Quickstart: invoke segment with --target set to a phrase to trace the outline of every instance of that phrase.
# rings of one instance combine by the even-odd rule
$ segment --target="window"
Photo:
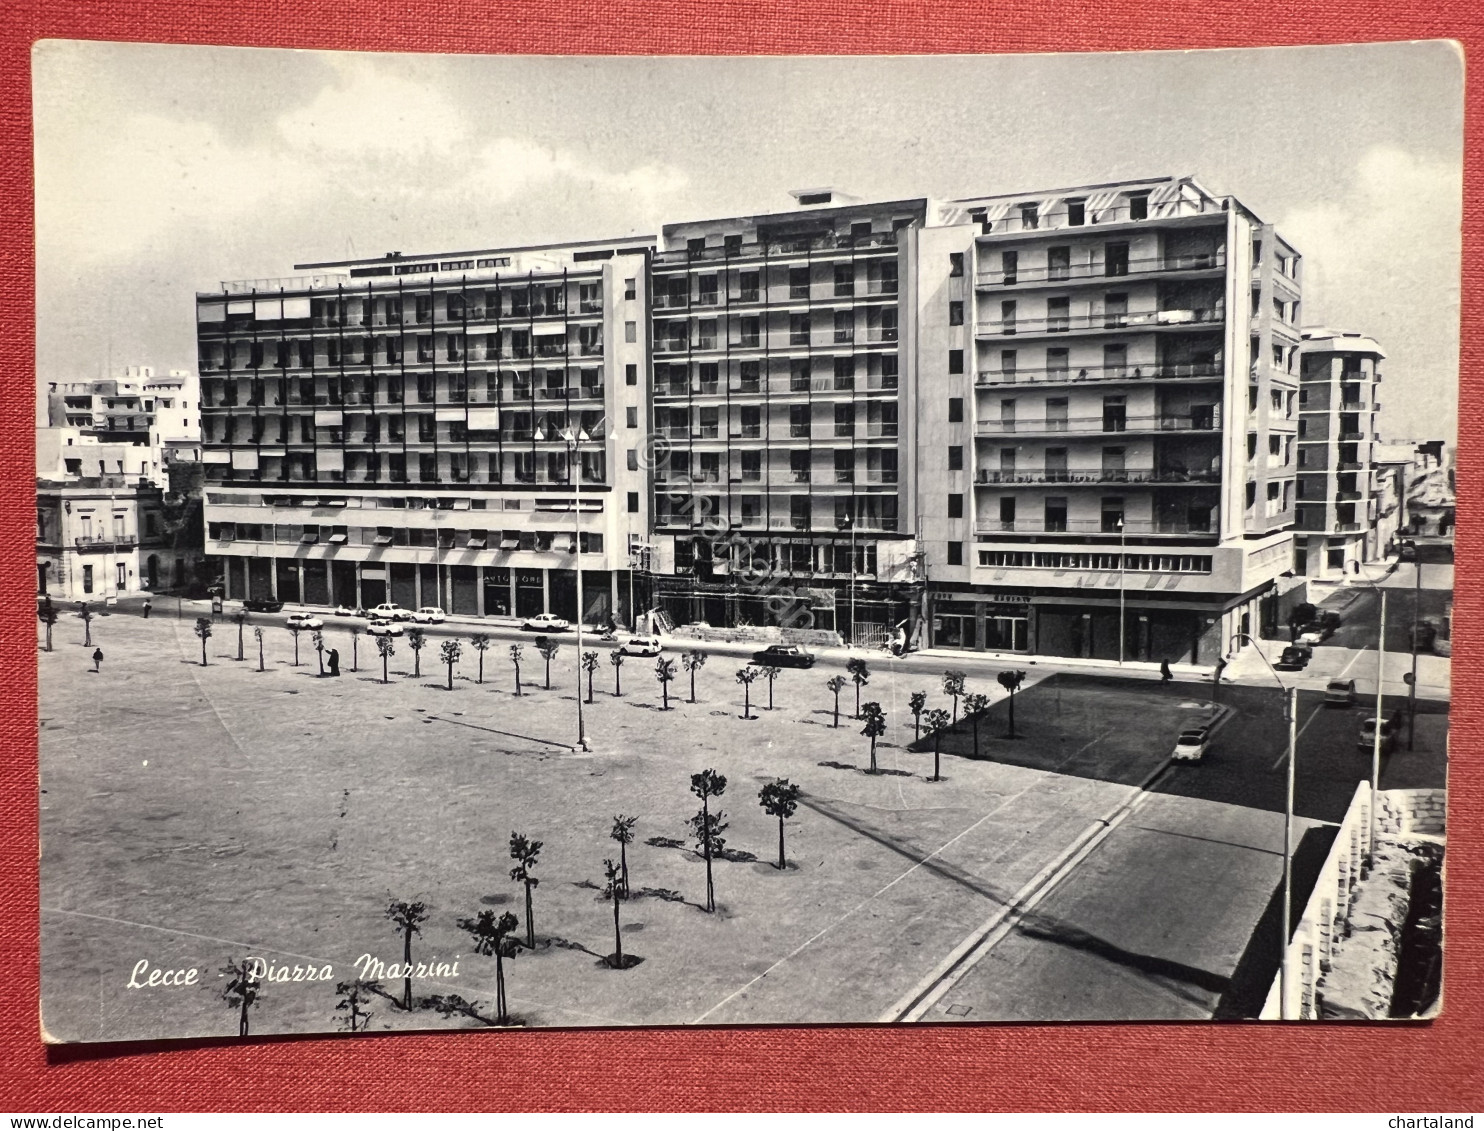
[[[715,305],[718,300],[718,279],[715,274],[699,276],[698,281],[698,303],[705,305]]]
[[[964,419],[964,403],[963,398],[954,397],[948,399],[948,422],[953,423],[961,423]]]
[[[951,519],[960,519],[964,517],[964,495],[959,493],[949,493],[947,501],[947,516]]]
[[[948,447],[948,469],[952,471],[962,471],[964,466],[963,447],[959,445],[953,445]]]
[[[835,483],[850,483],[854,481],[855,456],[853,451],[849,449],[837,449],[834,454],[835,476]]]
[[[810,295],[810,267],[790,267],[789,272],[789,298],[794,299],[808,299]]]
[[[1017,282],[1018,272],[1018,251],[1012,250],[1006,250],[1001,253],[1001,260],[1002,282],[1011,286]]]
[[[1039,217],[1039,205],[1033,202],[1021,204],[1019,208],[1022,228],[1027,230],[1038,229]]]
[[[964,321],[964,303],[960,300],[954,300],[949,302],[949,324],[953,326],[963,325]]]
[[[741,318],[739,322],[739,333],[738,346],[745,348],[757,348],[760,343],[760,319],[754,316]],[[839,316],[837,312],[837,324]]]
[[[947,564],[951,566],[963,566],[963,543],[960,541],[950,541],[946,543],[947,549]]]
[[[83,593],[94,593],[94,566],[86,563],[83,567]]]
[[[1079,198],[1067,199],[1067,220],[1068,226],[1084,226],[1086,222],[1086,200]]]
[[[809,438],[811,425],[810,405],[790,405],[790,436],[797,438]]]
[[[1071,250],[1069,246],[1054,246],[1048,248],[1048,256],[1047,279],[1052,280],[1066,280],[1070,275],[1070,254]]]
[[[1129,219],[1134,220],[1143,220],[1148,218],[1149,193],[1144,193],[1129,194]]]
[[[950,349],[948,352],[948,372],[951,374],[962,374],[964,371],[964,350],[960,349]]]
[[[744,271],[739,274],[739,302],[757,302],[759,298],[760,274],[756,271]]]
[[[626,426],[629,428],[638,428],[638,410],[636,406],[627,406],[625,410],[626,414]]]
[[[834,405],[834,415],[835,423],[834,436],[839,437],[849,437],[855,435],[855,406],[852,402]]]
[[[624,297],[627,301],[636,299],[636,278],[625,278],[624,284],[625,288]]]
[[[850,297],[854,295],[854,284],[855,274],[853,264],[837,264],[834,270],[834,297]]]
[[[634,343],[637,339],[637,324],[633,321],[625,321],[625,343]]]
[[[854,340],[855,323],[854,312],[850,310],[839,310],[834,313],[834,343],[848,343]]]
[[[802,345],[806,346],[810,344],[810,316],[806,314],[791,314],[790,319],[790,345]]]
[[[950,265],[950,277],[962,277],[964,273],[964,253],[950,253],[949,257]]]

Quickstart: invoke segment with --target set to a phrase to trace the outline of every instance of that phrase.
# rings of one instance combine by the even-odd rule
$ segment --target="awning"
[[[345,507],[348,500],[344,497],[319,497],[314,504],[319,507]]]
[[[443,406],[435,408],[435,420],[446,422],[461,422],[465,420],[466,409],[458,406]]]
[[[500,428],[499,409],[494,407],[470,407],[467,411],[467,425],[470,430],[495,431]]]
[[[299,298],[285,298],[282,303],[283,312],[282,317],[286,319],[305,319],[311,317],[311,300],[307,297]]]
[[[272,300],[256,300],[253,305],[254,318],[259,321],[275,321],[281,318],[282,302],[273,298]]]
[[[347,540],[347,535],[344,533],[332,533],[328,539],[328,542],[334,544],[344,544]]]
[[[319,449],[316,453],[316,469],[322,471],[344,471],[344,453],[338,449]]]
[[[467,539],[465,548],[474,549],[485,549],[487,544],[487,537],[482,533],[471,533]]]
[[[232,454],[228,451],[224,449],[206,449],[203,453],[203,462],[214,464],[230,464],[232,461]]]
[[[227,314],[248,314],[252,313],[254,305],[253,300],[232,300],[227,303]]]
[[[375,538],[374,545],[390,545],[394,539],[391,533],[378,533]]]
[[[258,454],[256,450],[234,449],[230,454],[230,462],[233,469],[250,470],[255,470],[259,468]]]
[[[499,549],[504,550],[515,550],[519,548],[520,541],[518,533],[514,533],[507,531],[502,536]]]
[[[226,313],[225,304],[219,302],[215,303],[200,303],[197,307],[198,322],[204,323],[213,322],[221,322],[225,320]]]
[[[343,423],[343,411],[339,409],[316,409],[314,416],[314,423],[317,428],[326,428],[341,427]]]
[[[300,543],[317,543],[319,539],[317,531],[305,531],[301,536]]]

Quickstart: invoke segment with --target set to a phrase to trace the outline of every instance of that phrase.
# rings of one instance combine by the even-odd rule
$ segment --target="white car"
[[[1174,760],[1200,761],[1206,753],[1209,740],[1209,728],[1204,726],[1187,729],[1179,735],[1172,756]]]
[[[323,628],[323,621],[316,617],[306,613],[292,613],[286,619],[286,623],[289,628],[296,628],[306,630],[317,630]]]
[[[559,632],[568,630],[570,626],[569,622],[551,613],[543,613],[532,617],[524,618],[522,628],[526,630]]]
[[[413,619],[413,614],[409,611],[402,608],[395,603],[383,602],[370,610],[370,616],[392,621],[406,621]]]
[[[341,604],[335,607],[331,614],[340,617],[366,617],[368,614],[364,608],[354,608]]]
[[[420,624],[434,624],[443,623],[446,619],[444,611],[440,608],[435,606],[424,606],[416,610],[412,615],[413,621]]]
[[[401,623],[388,619],[377,618],[369,621],[366,630],[369,635],[396,637],[405,635],[405,631]]]
[[[660,638],[656,636],[633,636],[621,641],[616,650],[622,654],[648,657],[659,656],[663,649]]]

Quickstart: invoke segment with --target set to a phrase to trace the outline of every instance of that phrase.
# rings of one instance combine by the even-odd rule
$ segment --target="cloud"
[[[290,150],[318,159],[338,159],[358,163],[385,161],[389,156],[410,161],[432,156],[440,161],[455,161],[468,142],[470,127],[465,112],[431,83],[417,81],[392,73],[386,64],[352,56],[330,56],[337,76],[307,103],[281,115],[276,124],[279,135]]]

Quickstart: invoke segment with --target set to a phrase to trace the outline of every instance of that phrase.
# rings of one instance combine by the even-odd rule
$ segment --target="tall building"
[[[1237,633],[1257,633],[1261,607],[1293,560],[1301,264],[1297,251],[1233,197],[1216,196],[1186,176],[940,202],[922,198],[867,204],[829,188],[800,190],[786,211],[664,225],[660,237],[303,265],[304,277],[231,283],[198,298],[209,550],[223,556],[229,596],[274,593],[287,601],[436,604],[470,615],[575,613],[573,530],[580,530],[587,618],[662,608],[677,622],[825,629],[866,645],[905,625],[922,646],[1107,658],[1213,662]],[[579,471],[568,462],[571,430],[581,430]]]
[[[932,640],[935,645],[1115,659],[1213,662],[1237,634],[1258,632],[1261,601],[1291,564],[1301,268],[1297,252],[1234,198],[1213,195],[1188,176],[956,201],[965,223],[923,233],[921,258],[940,280],[932,292],[921,286],[918,423],[920,447],[922,531],[929,564]]]
[[[1380,366],[1386,354],[1374,340],[1357,333],[1315,329],[1303,333],[1298,513],[1295,525],[1295,572],[1317,579],[1335,579],[1354,572],[1361,562],[1374,558],[1383,547],[1376,546],[1384,485],[1378,474],[1377,456]]]
[[[439,606],[466,615],[577,614],[577,562],[583,570],[585,618],[628,617],[635,584],[631,563],[642,550],[649,517],[648,485],[638,457],[646,415],[648,239],[301,265],[302,276],[223,283],[221,291],[197,295],[208,552],[221,557],[228,597],[274,595],[289,602]]]

